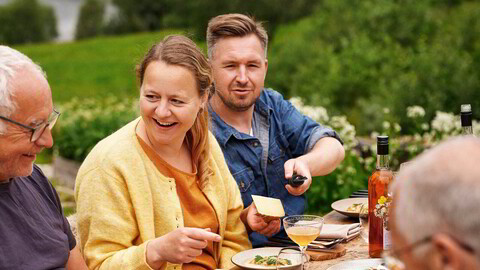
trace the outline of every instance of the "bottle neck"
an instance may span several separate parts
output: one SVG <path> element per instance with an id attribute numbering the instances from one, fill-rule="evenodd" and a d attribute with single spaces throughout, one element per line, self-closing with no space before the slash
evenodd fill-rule
<path id="1" fill-rule="evenodd" d="M 384 169 L 389 169 L 389 156 L 387 155 L 377 155 L 377 159 L 376 168 L 377 170 Z"/>
<path id="2" fill-rule="evenodd" d="M 465 135 L 473 135 L 473 130 L 472 126 L 462 126 L 462 134 Z"/>

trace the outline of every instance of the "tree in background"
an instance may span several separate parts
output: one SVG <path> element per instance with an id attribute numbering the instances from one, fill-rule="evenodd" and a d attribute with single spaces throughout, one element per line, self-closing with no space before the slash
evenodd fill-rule
<path id="1" fill-rule="evenodd" d="M 102 34 L 104 21 L 103 20 L 105 12 L 105 3 L 100 0 L 86 0 L 82 6 L 80 10 L 79 16 L 76 27 L 75 40 L 83 39 L 96 36 Z"/>
<path id="2" fill-rule="evenodd" d="M 164 28 L 163 19 L 165 14 L 169 11 L 166 0 L 112 0 L 113 4 L 117 6 L 119 10 L 118 14 L 107 23 L 106 30 L 107 34 L 118 34 L 135 32 L 152 31 Z"/>
<path id="3" fill-rule="evenodd" d="M 230 13 L 241 13 L 251 15 L 259 20 L 264 22 L 271 39 L 276 29 L 280 24 L 290 22 L 311 14 L 315 6 L 322 0 L 276 0 L 278 1 L 264 0 L 249 1 L 241 0 L 220 1 L 216 0 L 195 0 L 183 1 L 183 5 L 175 5 L 173 0 L 167 0 L 169 2 L 170 11 L 166 17 L 166 23 L 169 27 L 171 22 L 173 26 L 187 27 L 191 29 L 198 40 L 205 40 L 206 29 L 208 22 L 211 18 L 221 14 Z"/>
<path id="4" fill-rule="evenodd" d="M 39 4 L 37 0 L 15 0 L 10 3 L 0 7 L 0 43 L 11 44 L 16 44 L 36 42 L 50 41 L 58 35 L 56 27 L 56 19 L 53 8 L 45 5 Z"/>
<path id="5" fill-rule="evenodd" d="M 229 13 L 242 13 L 252 15 L 261 20 L 266 22 L 266 27 L 272 37 L 275 29 L 279 24 L 289 22 L 310 14 L 314 10 L 314 6 L 322 0 L 280 0 L 276 1 L 266 0 L 249 1 L 239 0 L 220 1 L 216 0 L 185 0 L 180 4 L 174 0 L 112 0 L 119 10 L 118 16 L 109 22 L 107 28 L 108 33 L 113 34 L 142 31 L 151 31 L 166 28 L 186 28 L 190 30 L 197 40 L 204 40 L 206 29 L 209 19 L 220 14 Z"/>

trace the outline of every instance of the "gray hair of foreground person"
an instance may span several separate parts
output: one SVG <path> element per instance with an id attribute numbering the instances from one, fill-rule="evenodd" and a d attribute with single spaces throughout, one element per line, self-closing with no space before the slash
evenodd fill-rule
<path id="1" fill-rule="evenodd" d="M 466 244 L 474 250 L 476 258 L 480 261 L 480 167 L 478 163 L 480 159 L 480 139 L 472 136 L 454 138 L 444 142 L 416 158 L 413 162 L 400 171 L 391 189 L 394 194 L 395 209 L 394 213 L 395 223 L 399 231 L 409 244 L 414 243 L 437 233 L 443 233 L 449 235 L 460 243 Z M 424 244 L 414 249 L 414 254 L 418 257 L 424 256 L 431 245 Z"/>
<path id="2" fill-rule="evenodd" d="M 36 64 L 25 55 L 7 46 L 0 45 L 0 115 L 5 117 L 9 117 L 16 109 L 16 104 L 13 98 L 15 94 L 13 93 L 12 88 L 12 80 L 18 70 L 27 65 L 31 65 L 34 69 L 38 71 L 45 77 L 46 76 L 41 67 Z M 3 134 L 6 130 L 6 125 L 0 120 L 0 134 Z"/>
<path id="3" fill-rule="evenodd" d="M 253 18 L 243 14 L 223 14 L 225 15 L 220 15 L 213 18 L 209 21 L 207 29 L 207 38 L 208 58 L 212 60 L 213 51 L 217 42 L 221 39 L 231 37 L 243 37 L 254 33 L 259 38 L 265 53 L 265 58 L 267 57 L 268 35 L 261 22 L 257 21 Z"/>

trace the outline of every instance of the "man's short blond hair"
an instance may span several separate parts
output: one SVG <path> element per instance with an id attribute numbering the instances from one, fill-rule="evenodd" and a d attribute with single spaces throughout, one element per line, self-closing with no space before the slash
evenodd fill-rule
<path id="1" fill-rule="evenodd" d="M 261 22 L 256 21 L 254 18 L 243 14 L 223 14 L 225 15 L 220 15 L 213 18 L 209 21 L 207 31 L 207 41 L 208 55 L 209 59 L 212 59 L 214 49 L 217 42 L 223 38 L 232 37 L 243 37 L 252 34 L 256 35 L 260 41 L 265 53 L 265 58 L 267 57 L 268 35 Z"/>

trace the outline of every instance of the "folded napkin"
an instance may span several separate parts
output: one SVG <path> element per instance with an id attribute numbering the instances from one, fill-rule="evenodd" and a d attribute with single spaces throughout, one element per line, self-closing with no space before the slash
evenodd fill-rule
<path id="1" fill-rule="evenodd" d="M 333 239 L 342 238 L 347 240 L 345 241 L 349 241 L 359 235 L 361 227 L 360 228 L 360 223 L 355 223 L 351 224 L 347 224 L 343 225 L 339 224 L 324 224 L 321 230 L 320 234 L 318 238 L 323 239 Z"/>

